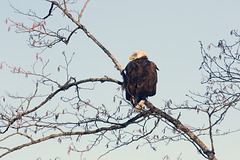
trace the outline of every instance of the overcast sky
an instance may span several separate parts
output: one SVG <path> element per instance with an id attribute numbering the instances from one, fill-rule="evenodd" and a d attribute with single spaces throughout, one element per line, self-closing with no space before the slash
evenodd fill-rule
<path id="1" fill-rule="evenodd" d="M 146 51 L 150 60 L 155 62 L 159 69 L 158 76 L 159 79 L 156 96 L 152 97 L 151 101 L 159 106 L 164 105 L 164 101 L 171 99 L 174 103 L 179 104 L 188 98 L 184 95 L 190 91 L 204 91 L 205 87 L 200 84 L 201 80 L 202 72 L 198 70 L 201 62 L 200 46 L 199 41 L 202 41 L 205 46 L 211 43 L 216 43 L 221 39 L 225 39 L 232 42 L 236 39 L 228 33 L 234 29 L 238 30 L 240 26 L 240 22 L 239 18 L 240 12 L 239 8 L 240 4 L 240 0 L 203 0 L 199 1 L 189 0 L 184 0 L 180 1 L 176 0 L 104 0 L 92 0 L 89 3 L 83 15 L 82 22 L 86 27 L 116 58 L 124 68 L 129 61 L 130 55 L 136 50 L 140 49 Z M 121 80 L 120 74 L 114 67 L 110 59 L 93 43 L 79 30 L 78 34 L 74 35 L 69 45 L 59 44 L 41 54 L 43 58 L 52 60 L 51 66 L 57 66 L 62 60 L 59 55 L 64 51 L 69 55 L 75 52 L 78 58 L 72 72 L 76 78 L 81 79 L 93 77 L 102 77 L 106 75 Z M 8 17 L 16 21 L 23 22 L 28 21 L 26 17 L 16 14 L 9 5 L 9 1 L 5 0 L 1 2 L 0 19 L 0 43 L 1 49 L 0 58 L 0 62 L 4 61 L 11 65 L 24 67 L 30 69 L 35 60 L 35 55 L 40 50 L 29 48 L 27 44 L 28 36 L 23 34 L 16 34 L 13 26 L 8 33 L 9 24 L 4 24 L 5 19 Z M 162 159 L 165 155 L 169 155 L 172 160 L 176 159 L 180 155 L 185 160 L 203 160 L 202 156 L 198 154 L 196 149 L 189 142 L 176 142 L 168 145 L 162 144 L 158 146 L 157 151 L 153 151 L 146 146 L 136 150 L 137 143 L 115 151 L 103 158 L 103 160 L 123 160 L 121 159 L 131 160 L 135 159 L 140 160 L 150 159 L 155 160 Z M 69 159 L 79 159 L 79 155 L 74 153 L 70 155 L 67 154 L 67 148 L 68 144 L 59 144 L 52 139 L 50 149 L 48 148 L 49 143 L 38 144 L 13 153 L 3 158 L 3 160 L 16 159 L 34 160 L 41 156 L 43 160 L 53 159 L 59 156 L 62 160 Z M 220 137 L 216 137 L 215 141 L 217 157 L 220 160 L 240 160 L 240 154 L 239 149 L 240 137 L 238 133 Z M 0 95 L 10 92 L 21 94 L 31 89 L 26 82 L 17 83 L 13 75 L 3 69 L 0 73 Z M 30 9 L 35 10 L 37 14 L 44 17 L 48 13 L 49 3 L 39 0 L 23 0 L 19 1 L 13 0 L 9 0 L 15 7 L 26 12 Z M 223 123 L 223 129 L 236 129 L 240 127 L 236 122 L 239 122 L 239 113 L 230 112 L 226 119 L 226 123 Z M 47 25 L 56 28 L 63 23 L 72 23 L 68 20 L 64 21 L 60 17 L 47 21 Z M 101 100 L 107 97 L 99 92 L 95 93 L 97 98 L 95 103 L 102 103 Z M 183 123 L 188 125 L 188 121 L 195 121 L 194 117 L 191 117 Z M 88 155 L 87 160 L 93 159 L 94 155 Z M 114 85 L 113 94 L 116 94 L 116 87 Z M 65 79 L 57 79 L 63 83 Z M 41 146 L 41 150 L 37 149 Z M 54 67 L 52 70 L 56 71 Z"/>

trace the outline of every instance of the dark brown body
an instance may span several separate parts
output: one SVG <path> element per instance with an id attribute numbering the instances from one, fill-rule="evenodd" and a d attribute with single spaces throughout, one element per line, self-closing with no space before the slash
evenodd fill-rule
<path id="1" fill-rule="evenodd" d="M 125 69 L 126 73 L 123 84 L 123 87 L 126 91 L 126 99 L 130 101 L 134 106 L 138 104 L 141 100 L 146 100 L 147 96 L 152 96 L 156 94 L 157 73 L 158 68 L 156 66 L 153 62 L 149 61 L 147 57 L 142 57 L 140 58 L 139 58 L 129 62 Z"/>

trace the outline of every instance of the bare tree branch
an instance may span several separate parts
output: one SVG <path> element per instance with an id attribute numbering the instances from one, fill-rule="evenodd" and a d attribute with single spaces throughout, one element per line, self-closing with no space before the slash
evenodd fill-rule
<path id="1" fill-rule="evenodd" d="M 49 11 L 48 15 L 47 15 L 43 18 L 41 19 L 45 19 L 49 17 L 49 15 L 50 17 L 53 9 L 54 3 L 52 3 L 50 8 Z"/>
<path id="2" fill-rule="evenodd" d="M 172 117 L 159 109 L 154 106 L 153 105 L 153 104 L 148 101 L 145 102 L 145 103 L 147 106 L 152 112 L 157 114 L 163 118 L 164 118 L 174 125 L 176 128 L 176 129 L 180 130 L 189 136 L 190 139 L 194 142 L 202 149 L 203 153 L 207 155 L 209 159 L 213 160 L 217 160 L 215 156 L 214 157 L 215 153 L 208 148 L 198 137 L 185 126 L 178 120 Z"/>
<path id="3" fill-rule="evenodd" d="M 90 0 L 87 0 L 85 3 L 83 8 L 82 9 L 80 14 L 78 18 L 78 21 L 79 23 L 82 17 L 82 15 L 84 11 L 86 8 L 86 7 Z"/>
<path id="4" fill-rule="evenodd" d="M 4 128 L 0 132 L 3 136 L 0 140 L 3 144 L 6 140 L 19 136 L 23 137 L 28 141 L 21 144 L 17 144 L 11 148 L 6 144 L 6 146 L 0 146 L 0 149 L 6 151 L 0 157 L 1 157 L 25 147 L 55 138 L 58 138 L 59 144 L 64 138 L 73 137 L 77 137 L 77 142 L 83 135 L 91 135 L 93 138 L 92 142 L 87 147 L 83 149 L 73 144 L 69 147 L 69 151 L 75 151 L 82 154 L 90 150 L 104 140 L 106 140 L 106 148 L 112 146 L 108 151 L 101 155 L 99 159 L 106 154 L 121 147 L 141 139 L 145 140 L 142 145 L 148 144 L 154 150 L 156 149 L 154 145 L 159 142 L 164 141 L 166 142 L 184 140 L 193 144 L 205 159 L 216 160 L 215 154 L 214 139 L 214 135 L 224 135 L 232 131 L 220 133 L 215 129 L 224 119 L 230 109 L 240 110 L 237 105 L 240 100 L 239 86 L 240 78 L 240 72 L 239 68 L 240 60 L 240 40 L 232 45 L 227 45 L 226 40 L 220 40 L 217 45 L 210 44 L 207 52 L 200 42 L 200 47 L 203 60 L 200 68 L 208 75 L 204 75 L 202 83 L 206 85 L 206 93 L 202 94 L 194 92 L 190 92 L 188 96 L 193 103 L 192 105 L 187 101 L 180 105 L 174 105 L 171 100 L 167 101 L 163 109 L 156 108 L 149 100 L 145 102 L 147 110 L 141 110 L 136 116 L 128 102 L 120 95 L 113 96 L 113 105 L 111 109 L 103 104 L 99 106 L 92 103 L 90 99 L 86 99 L 82 98 L 82 91 L 94 91 L 96 83 L 91 87 L 82 87 L 82 85 L 92 82 L 111 82 L 118 86 L 122 86 L 122 82 L 116 79 L 105 76 L 102 78 L 89 78 L 81 80 L 71 77 L 69 70 L 69 66 L 73 58 L 73 56 L 68 60 L 64 53 L 65 62 L 65 66 L 60 64 L 58 69 L 62 68 L 67 72 L 63 74 L 66 79 L 63 85 L 49 75 L 44 73 L 44 69 L 49 62 L 42 63 L 42 68 L 40 73 L 36 72 L 35 67 L 40 57 L 36 54 L 37 59 L 33 66 L 33 72 L 26 71 L 21 68 L 12 67 L 5 62 L 1 62 L 0 69 L 4 65 L 13 73 L 34 77 L 35 88 L 30 96 L 23 96 L 15 94 L 8 94 L 9 98 L 21 101 L 16 105 L 12 106 L 8 105 L 4 106 L 0 103 L 1 110 L 0 117 L 0 128 Z M 50 48 L 60 42 L 68 44 L 73 36 L 78 30 L 82 30 L 112 61 L 116 68 L 124 78 L 123 69 L 110 51 L 92 35 L 80 21 L 85 10 L 90 0 L 86 0 L 80 12 L 71 9 L 70 3 L 75 5 L 76 1 L 66 0 L 59 1 L 45 0 L 51 3 L 48 13 L 44 18 L 39 17 L 33 12 L 24 13 L 13 7 L 17 13 L 34 18 L 33 23 L 30 27 L 26 25 L 9 20 L 16 29 L 17 33 L 25 33 L 29 34 L 29 43 L 31 47 L 38 48 Z M 180 121 L 182 111 L 196 111 L 196 114 L 204 114 L 208 116 L 208 124 L 200 127 L 195 127 L 184 124 Z M 75 26 L 65 26 L 55 30 L 47 28 L 46 21 L 58 8 Z M 68 106 L 64 108 L 59 105 L 52 107 L 46 107 L 52 100 L 56 100 L 59 95 L 60 102 Z M 200 139 L 201 134 L 209 136 L 211 149 Z M 216 54 L 212 55 L 209 48 L 214 48 L 220 50 Z M 232 35 L 240 38 L 236 31 L 231 31 Z M 45 91 L 43 87 L 51 87 L 51 91 Z M 68 122 L 65 117 L 71 116 L 72 120 Z M 42 137 L 34 137 L 39 131 Z M 158 127 L 160 122 L 164 122 L 164 126 Z M 1 100 L 5 101 L 5 96 L 0 96 Z M 232 51 L 235 46 L 237 48 L 236 52 Z M 135 129 L 129 129 L 131 124 Z M 173 115 L 179 115 L 175 119 Z M 44 111 L 39 112 L 40 108 Z M 36 103 L 32 103 L 36 99 Z"/>
<path id="5" fill-rule="evenodd" d="M 92 134 L 105 131 L 117 130 L 118 129 L 124 128 L 133 123 L 134 123 L 140 118 L 149 114 L 151 113 L 149 111 L 145 111 L 140 113 L 139 114 L 126 122 L 121 124 L 113 125 L 109 127 L 105 127 L 99 128 L 95 130 L 90 131 L 76 132 L 64 132 L 56 134 L 52 134 L 48 136 L 41 138 L 40 138 L 36 140 L 31 140 L 31 142 L 27 143 L 24 144 L 13 148 L 8 150 L 8 151 L 1 155 L 0 154 L 0 158 L 1 158 L 6 155 L 12 152 L 23 148 L 31 145 L 35 144 L 51 139 L 64 136 L 75 135 L 85 135 Z"/>
<path id="6" fill-rule="evenodd" d="M 58 2 L 54 1 L 48 1 L 53 3 L 61 10 L 62 10 L 63 13 L 74 23 L 82 30 L 83 30 L 85 34 L 97 44 L 108 56 L 113 62 L 114 63 L 116 68 L 122 73 L 123 70 L 121 66 L 115 58 L 110 52 L 109 50 L 108 50 L 88 31 L 85 26 L 80 23 L 79 21 L 75 20 L 71 14 L 66 10 L 63 8 L 62 7 Z"/>

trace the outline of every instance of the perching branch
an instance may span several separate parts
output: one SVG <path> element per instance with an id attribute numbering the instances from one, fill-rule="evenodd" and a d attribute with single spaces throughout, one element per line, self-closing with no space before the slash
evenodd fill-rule
<path id="1" fill-rule="evenodd" d="M 211 160 L 217 160 L 215 156 L 215 153 L 208 148 L 196 135 L 180 122 L 179 120 L 172 117 L 166 113 L 159 109 L 154 106 L 151 102 L 147 101 L 145 103 L 147 106 L 152 112 L 165 119 L 174 125 L 176 128 L 177 129 L 183 132 L 198 146 L 202 149 L 203 153 L 207 155 L 207 157 Z"/>

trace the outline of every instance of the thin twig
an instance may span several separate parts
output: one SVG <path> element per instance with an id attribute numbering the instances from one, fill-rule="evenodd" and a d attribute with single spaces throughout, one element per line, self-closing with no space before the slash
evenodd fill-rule
<path id="1" fill-rule="evenodd" d="M 80 14 L 78 18 L 78 21 L 79 23 L 82 17 L 82 15 L 84 11 L 86 8 L 86 7 L 90 0 L 87 0 L 85 3 L 83 8 L 82 9 Z"/>

